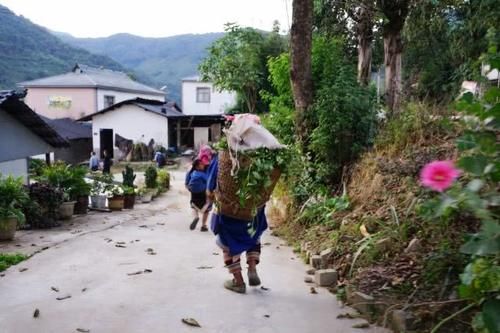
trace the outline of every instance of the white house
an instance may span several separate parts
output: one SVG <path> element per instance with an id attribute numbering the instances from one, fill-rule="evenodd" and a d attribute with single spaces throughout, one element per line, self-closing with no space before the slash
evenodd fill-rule
<path id="1" fill-rule="evenodd" d="M 125 100 L 140 98 L 165 101 L 165 93 L 136 81 L 132 80 L 126 73 L 100 68 L 96 68 L 80 64 L 76 64 L 71 72 L 63 74 L 19 83 L 20 87 L 28 89 L 25 101 L 34 111 L 50 119 L 57 119 L 64 118 L 77 119 L 91 114 Z"/>
<path id="2" fill-rule="evenodd" d="M 143 143 L 148 144 L 152 140 L 158 145 L 168 148 L 195 148 L 195 140 L 199 139 L 197 128 L 207 128 L 216 124 L 220 127 L 224 120 L 223 116 L 192 116 L 183 114 L 182 110 L 173 102 L 164 102 L 137 98 L 118 103 L 95 113 L 81 118 L 80 121 L 92 121 L 92 132 L 93 150 L 102 156 L 103 149 L 112 152 L 113 156 L 118 156 L 117 136 L 130 140 L 134 143 Z"/>
<path id="3" fill-rule="evenodd" d="M 220 115 L 224 114 L 226 110 L 232 107 L 236 104 L 236 93 L 228 91 L 218 91 L 211 82 L 205 82 L 201 81 L 199 76 L 193 76 L 182 79 L 182 108 L 185 115 Z"/>
<path id="4" fill-rule="evenodd" d="M 212 141 L 216 141 L 220 135 L 221 129 L 219 117 L 236 104 L 236 93 L 229 91 L 218 91 L 211 82 L 205 82 L 201 80 L 199 76 L 186 77 L 182 81 L 182 109 L 184 114 L 198 118 L 201 116 L 215 117 L 213 125 L 207 120 L 206 126 L 193 128 L 193 137 L 194 146 L 197 147 L 202 144 Z"/>
<path id="5" fill-rule="evenodd" d="M 3 175 L 10 175 L 23 178 L 26 183 L 28 180 L 28 163 L 31 156 L 51 153 L 57 148 L 63 148 L 69 146 L 68 142 L 63 138 L 38 115 L 20 100 L 21 96 L 12 91 L 0 91 L 0 173 Z"/>

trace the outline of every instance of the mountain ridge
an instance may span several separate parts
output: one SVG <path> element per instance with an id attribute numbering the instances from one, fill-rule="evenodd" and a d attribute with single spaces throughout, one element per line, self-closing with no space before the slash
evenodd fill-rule
<path id="1" fill-rule="evenodd" d="M 30 80 L 69 72 L 76 63 L 82 63 L 92 66 L 98 67 L 102 66 L 110 69 L 129 72 L 126 67 L 106 56 L 93 54 L 84 49 L 71 46 L 53 35 L 49 30 L 32 22 L 25 17 L 17 15 L 5 6 L 0 5 L 0 51 L 0 89 L 17 89 L 17 83 Z"/>
<path id="2" fill-rule="evenodd" d="M 196 74 L 198 70 L 198 66 L 207 53 L 206 49 L 215 41 L 223 36 L 223 32 L 216 32 L 196 34 L 186 34 L 164 37 L 143 37 L 127 33 L 120 33 L 105 37 L 78 38 L 63 32 L 51 32 L 63 41 L 71 45 L 85 49 L 93 53 L 107 56 L 124 66 L 132 69 L 137 73 L 148 78 L 158 86 L 167 86 L 169 99 L 181 101 L 181 82 L 182 78 Z"/>

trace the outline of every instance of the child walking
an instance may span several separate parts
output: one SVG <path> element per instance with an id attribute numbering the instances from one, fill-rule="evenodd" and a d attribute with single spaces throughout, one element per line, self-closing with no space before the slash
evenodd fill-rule
<path id="1" fill-rule="evenodd" d="M 208 231 L 207 222 L 210 208 L 210 204 L 207 200 L 206 192 L 208 175 L 205 171 L 205 165 L 202 160 L 197 158 L 193 162 L 191 170 L 186 175 L 185 185 L 191 194 L 191 198 L 190 202 L 194 218 L 190 225 L 190 230 L 194 230 L 201 216 L 202 220 L 202 225 L 200 231 L 204 232 Z"/>

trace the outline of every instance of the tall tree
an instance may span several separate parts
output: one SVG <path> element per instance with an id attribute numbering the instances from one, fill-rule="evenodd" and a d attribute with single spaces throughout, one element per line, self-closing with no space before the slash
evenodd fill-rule
<path id="1" fill-rule="evenodd" d="M 261 84 L 265 78 L 263 74 L 265 70 L 265 65 L 262 59 L 262 46 L 264 42 L 264 38 L 261 33 L 251 28 L 244 28 L 232 23 L 228 23 L 225 30 L 226 32 L 225 36 L 215 42 L 208 50 L 208 56 L 202 63 L 199 68 L 203 79 L 209 81 L 213 82 L 216 87 L 221 90 L 228 90 L 237 92 L 239 97 L 243 100 L 247 112 L 254 113 L 256 109 Z"/>
<path id="2" fill-rule="evenodd" d="M 356 23 L 356 29 L 358 44 L 358 82 L 363 85 L 367 86 L 370 82 L 372 55 L 373 32 L 375 11 L 374 0 L 359 0 L 355 11 L 352 15 L 353 19 Z"/>
<path id="3" fill-rule="evenodd" d="M 307 139 L 310 132 L 307 125 L 307 115 L 313 102 L 312 62 L 311 64 L 312 42 L 313 12 L 313 0 L 293 0 L 293 8 L 291 32 L 291 67 L 290 76 L 296 112 L 296 127 L 297 135 L 303 143 Z"/>
<path id="4" fill-rule="evenodd" d="M 405 21 L 409 11 L 411 0 L 377 0 L 377 6 L 384 17 L 383 27 L 384 49 L 385 81 L 386 93 L 386 104 L 392 114 L 399 111 L 399 107 L 401 102 L 402 86 L 402 58 L 403 46 L 401 33 L 403 29 Z"/>

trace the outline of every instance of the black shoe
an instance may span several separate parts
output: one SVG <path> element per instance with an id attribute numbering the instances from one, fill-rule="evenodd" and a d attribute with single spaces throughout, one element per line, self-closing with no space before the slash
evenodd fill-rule
<path id="1" fill-rule="evenodd" d="M 202 226 L 200 229 L 201 232 L 207 232 L 208 230 L 207 226 Z"/>
<path id="2" fill-rule="evenodd" d="M 194 218 L 190 225 L 190 230 L 194 230 L 195 229 L 197 224 L 199 220 L 199 218 L 197 217 L 195 218 Z"/>

